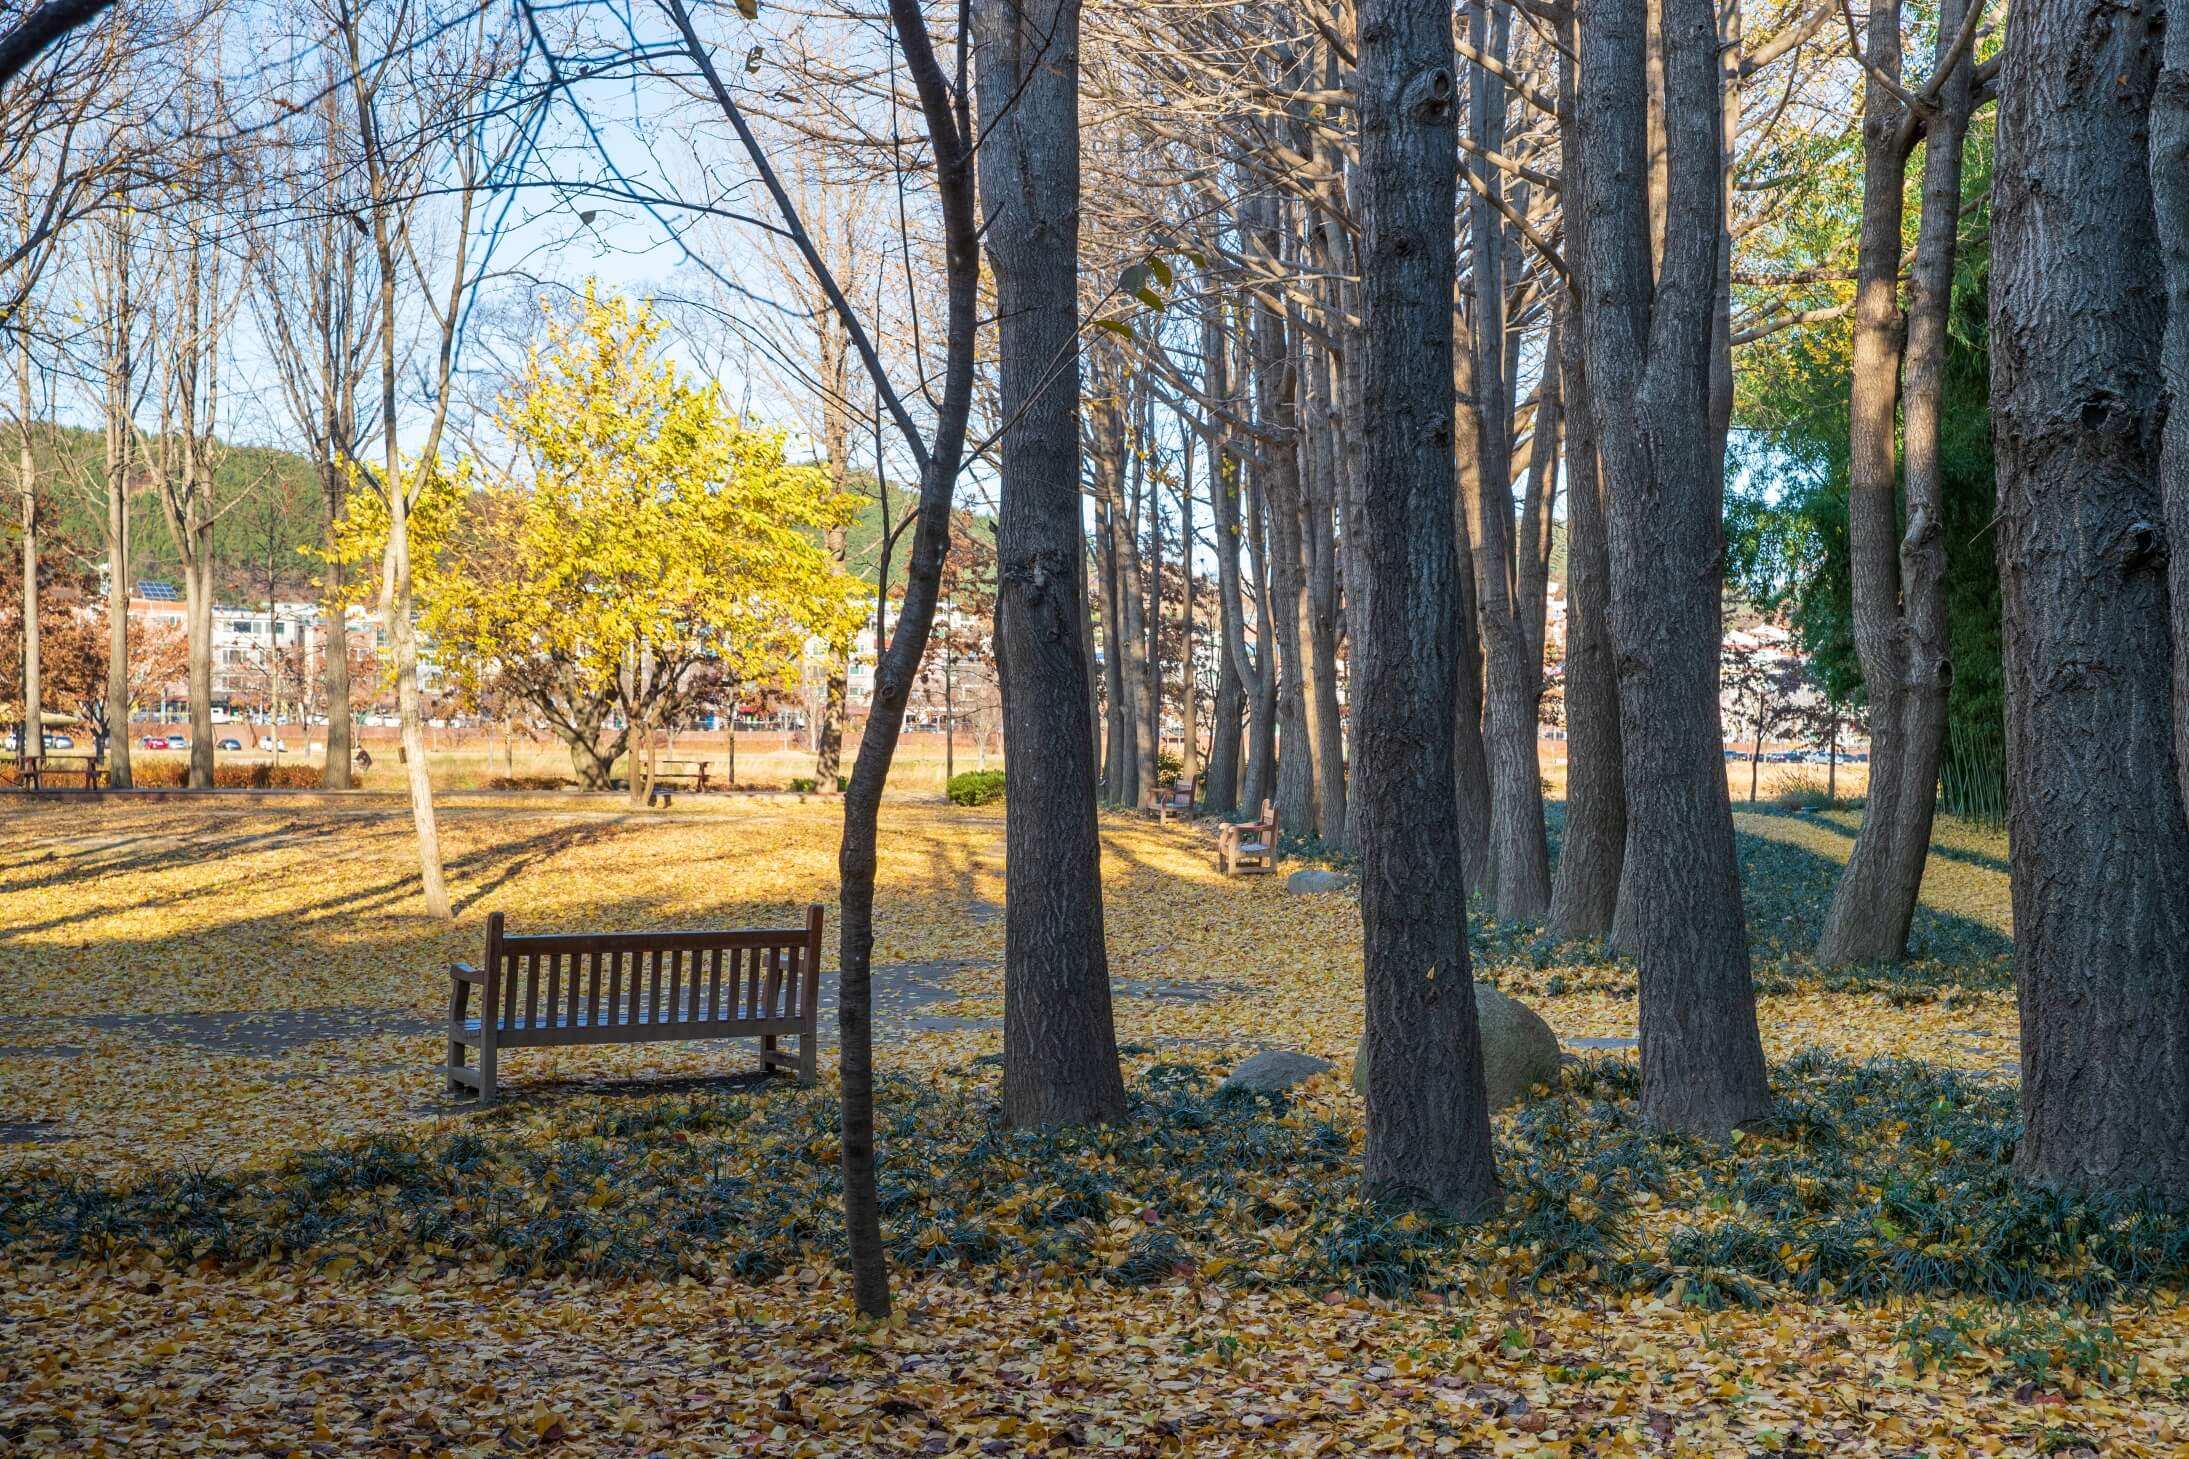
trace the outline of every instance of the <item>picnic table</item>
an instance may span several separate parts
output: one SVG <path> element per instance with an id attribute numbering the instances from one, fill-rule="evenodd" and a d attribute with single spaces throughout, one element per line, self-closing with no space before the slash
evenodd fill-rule
<path id="1" fill-rule="evenodd" d="M 27 790 L 46 790 L 48 779 L 62 783 L 51 788 L 63 788 L 72 780 L 85 789 L 97 789 L 105 770 L 98 756 L 90 753 L 46 753 L 19 757 L 17 763 L 20 786 Z"/>
<path id="2" fill-rule="evenodd" d="M 648 806 L 654 805 L 657 795 L 664 806 L 671 804 L 674 790 L 687 789 L 694 793 L 705 793 L 710 787 L 710 760 L 658 760 L 654 763 L 648 785 Z"/>

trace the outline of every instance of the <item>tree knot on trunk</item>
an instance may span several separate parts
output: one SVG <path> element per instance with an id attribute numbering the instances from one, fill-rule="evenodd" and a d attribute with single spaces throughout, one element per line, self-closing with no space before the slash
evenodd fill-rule
<path id="1" fill-rule="evenodd" d="M 2122 571 L 2124 576 L 2147 570 L 2164 570 L 2169 558 L 2169 545 L 2162 529 L 2151 521 L 2137 520 L 2125 529 L 2122 539 Z"/>
<path id="2" fill-rule="evenodd" d="M 1440 125 L 1450 120 L 1453 114 L 1454 84 L 1450 69 L 1442 66 L 1432 66 L 1416 73 L 1406 83 L 1400 98 L 1402 109 L 1416 121 L 1426 125 Z"/>

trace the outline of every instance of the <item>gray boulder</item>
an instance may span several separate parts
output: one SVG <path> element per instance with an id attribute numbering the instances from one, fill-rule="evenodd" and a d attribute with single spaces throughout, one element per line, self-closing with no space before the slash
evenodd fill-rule
<path id="1" fill-rule="evenodd" d="M 1555 1034 L 1540 1016 L 1518 1000 L 1479 982 L 1474 987 L 1488 1098 L 1493 1111 L 1525 1099 L 1531 1086 L 1539 1083 L 1556 1088 L 1560 1079 L 1561 1053 Z M 1357 1094 L 1366 1095 L 1368 1068 L 1367 1044 L 1365 1031 L 1357 1048 L 1352 1081 Z"/>
<path id="2" fill-rule="evenodd" d="M 1289 892 L 1307 894 L 1341 892 L 1349 885 L 1348 879 L 1340 873 L 1318 868 L 1302 868 L 1291 873 L 1286 879 L 1286 888 Z"/>
<path id="3" fill-rule="evenodd" d="M 1286 1089 L 1336 1067 L 1329 1062 L 1296 1052 L 1279 1050 L 1265 1050 L 1249 1057 L 1238 1064 L 1221 1084 L 1218 1090 L 1239 1089 L 1255 1092 L 1272 1092 Z"/>

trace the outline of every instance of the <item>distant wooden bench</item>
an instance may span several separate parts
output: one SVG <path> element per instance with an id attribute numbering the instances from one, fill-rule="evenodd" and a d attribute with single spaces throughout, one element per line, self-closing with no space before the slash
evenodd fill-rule
<path id="1" fill-rule="evenodd" d="M 657 795 L 665 806 L 672 802 L 674 790 L 687 789 L 694 793 L 704 793 L 709 787 L 710 760 L 661 760 L 655 762 L 648 786 L 648 805 L 654 804 Z"/>
<path id="2" fill-rule="evenodd" d="M 1169 786 L 1150 790 L 1148 809 L 1154 813 L 1160 823 L 1167 823 L 1173 815 L 1191 815 L 1194 805 L 1193 783 L 1189 780 L 1179 779 Z"/>
<path id="3" fill-rule="evenodd" d="M 98 757 L 92 754 L 47 754 L 22 757 L 17 762 L 18 781 L 23 789 L 68 788 L 98 789 L 105 771 Z"/>
<path id="4" fill-rule="evenodd" d="M 1222 825 L 1219 830 L 1218 869 L 1225 875 L 1259 874 L 1274 872 L 1278 855 L 1278 821 L 1273 803 L 1265 799 L 1258 819 L 1252 822 Z"/>
<path id="5" fill-rule="evenodd" d="M 491 1103 L 496 1092 L 498 1055 L 508 1049 L 758 1037 L 762 1071 L 789 1067 L 803 1086 L 813 1084 L 816 1072 L 818 983 L 824 913 L 819 904 L 809 906 L 804 927 L 559 935 L 507 936 L 502 912 L 489 915 L 484 970 L 462 963 L 452 965 L 445 1074 L 450 1093 L 476 1092 L 480 1104 Z M 779 1037 L 798 1036 L 796 1055 L 776 1047 Z M 478 1016 L 471 1016 L 471 990 L 480 990 Z"/>

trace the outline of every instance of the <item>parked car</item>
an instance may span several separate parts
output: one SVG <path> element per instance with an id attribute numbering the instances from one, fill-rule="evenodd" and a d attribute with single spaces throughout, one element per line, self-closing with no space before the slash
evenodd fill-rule
<path id="1" fill-rule="evenodd" d="M 62 750 L 70 750 L 74 748 L 74 742 L 71 736 L 64 734 L 49 734 L 44 737 L 44 746 L 47 751 Z"/>
<path id="2" fill-rule="evenodd" d="M 190 741 L 188 735 L 178 734 L 172 734 L 166 737 L 166 748 L 173 750 L 183 750 L 190 748 Z"/>
<path id="3" fill-rule="evenodd" d="M 241 751 L 243 746 L 240 740 L 231 737 L 220 740 L 217 747 L 223 751 Z"/>
<path id="4" fill-rule="evenodd" d="M 164 750 L 170 748 L 170 742 L 167 737 L 149 735 L 141 737 L 141 747 L 148 750 Z"/>

